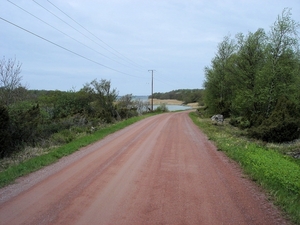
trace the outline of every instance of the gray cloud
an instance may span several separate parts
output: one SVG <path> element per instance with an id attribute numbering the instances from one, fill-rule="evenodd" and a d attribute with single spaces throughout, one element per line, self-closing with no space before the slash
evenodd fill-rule
<path id="1" fill-rule="evenodd" d="M 150 81 L 151 75 L 147 69 L 155 69 L 155 86 L 154 91 L 163 92 L 181 88 L 201 88 L 204 80 L 204 67 L 208 66 L 217 49 L 217 44 L 228 34 L 234 35 L 240 32 L 245 33 L 263 28 L 267 31 L 285 7 L 292 8 L 293 17 L 296 21 L 300 21 L 299 11 L 300 7 L 298 0 L 275 1 L 267 0 L 241 0 L 210 1 L 192 0 L 185 1 L 179 0 L 93 0 L 70 0 L 66 1 L 48 0 L 65 12 L 88 30 L 88 32 L 55 8 L 46 0 L 36 1 L 84 34 L 78 32 L 42 8 L 33 1 L 23 0 L 11 0 L 15 4 L 83 43 L 80 44 L 21 10 L 6 0 L 0 2 L 0 16 L 5 19 L 41 36 L 82 56 L 75 55 L 1 20 L 0 29 L 1 40 L 0 44 L 1 54 L 9 58 L 14 56 L 23 64 L 22 69 L 23 81 L 28 84 L 30 89 L 52 89 L 69 90 L 73 88 L 80 89 L 85 83 L 97 78 L 102 78 L 111 80 L 113 87 L 117 88 L 121 95 L 131 93 L 137 95 L 146 95 L 150 93 Z"/>

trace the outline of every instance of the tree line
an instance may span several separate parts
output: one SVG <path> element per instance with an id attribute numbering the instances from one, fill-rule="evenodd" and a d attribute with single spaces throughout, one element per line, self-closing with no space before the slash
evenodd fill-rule
<path id="1" fill-rule="evenodd" d="M 22 78 L 21 74 L 21 64 L 14 59 L 6 59 L 4 56 L 0 63 L 0 158 L 8 156 L 23 149 L 27 146 L 49 147 L 53 145 L 58 145 L 67 143 L 74 139 L 79 135 L 89 133 L 116 121 L 132 117 L 147 111 L 149 103 L 133 99 L 133 95 L 129 94 L 119 98 L 117 90 L 112 88 L 110 81 L 102 79 L 99 81 L 96 79 L 86 84 L 78 91 L 62 91 L 28 90 L 21 82 Z"/>
<path id="2" fill-rule="evenodd" d="M 264 29 L 259 29 L 254 32 L 248 32 L 247 34 L 239 33 L 233 38 L 226 36 L 218 46 L 216 55 L 211 61 L 211 65 L 205 68 L 205 83 L 204 81 L 205 93 L 204 98 L 206 109 L 209 114 L 222 114 L 226 117 L 230 117 L 230 123 L 234 125 L 247 130 L 249 136 L 261 139 L 265 141 L 274 141 L 279 142 L 292 140 L 299 137 L 300 113 L 300 94 L 299 90 L 300 84 L 300 62 L 299 39 L 298 33 L 300 24 L 291 18 L 291 9 L 284 9 L 267 33 Z"/>
<path id="3" fill-rule="evenodd" d="M 199 105 L 202 105 L 203 103 L 203 94 L 204 90 L 202 89 L 180 89 L 176 90 L 171 90 L 173 91 L 163 93 L 159 92 L 153 93 L 153 97 L 153 98 L 160 99 L 175 99 L 181 101 L 183 101 L 184 104 L 193 103 L 197 103 L 198 101 Z M 152 96 L 151 94 L 149 97 L 150 99 Z"/>

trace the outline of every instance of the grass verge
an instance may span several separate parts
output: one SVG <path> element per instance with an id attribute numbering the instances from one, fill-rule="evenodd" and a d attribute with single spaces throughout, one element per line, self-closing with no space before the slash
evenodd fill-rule
<path id="1" fill-rule="evenodd" d="M 94 133 L 77 139 L 67 144 L 60 147 L 54 149 L 50 152 L 46 154 L 35 157 L 20 163 L 20 164 L 12 166 L 1 172 L 0 173 L 0 188 L 14 182 L 17 178 L 38 170 L 57 161 L 61 158 L 65 156 L 69 155 L 83 147 L 102 139 L 108 135 L 113 133 L 126 127 L 130 125 L 154 114 L 148 114 L 142 116 L 130 118 L 130 119 L 120 122 L 99 130 Z"/>
<path id="2" fill-rule="evenodd" d="M 239 163 L 247 175 L 253 180 L 263 187 L 270 195 L 273 201 L 285 214 L 293 223 L 300 225 L 300 167 L 296 160 L 289 156 L 285 155 L 254 142 L 250 141 L 242 135 L 234 128 L 229 125 L 217 126 L 211 124 L 210 120 L 206 119 L 201 119 L 194 113 L 190 113 L 190 116 L 193 121 L 216 145 L 219 150 L 223 151 L 231 158 Z"/>

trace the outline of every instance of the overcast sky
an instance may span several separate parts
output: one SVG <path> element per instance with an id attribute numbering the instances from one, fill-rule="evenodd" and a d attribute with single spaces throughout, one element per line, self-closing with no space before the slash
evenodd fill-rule
<path id="1" fill-rule="evenodd" d="M 112 87 L 117 89 L 120 95 L 130 94 L 137 95 L 151 95 L 151 73 L 147 70 L 154 70 L 154 92 L 166 92 L 177 89 L 187 89 L 202 88 L 204 80 L 204 67 L 209 65 L 217 50 L 217 46 L 227 34 L 233 37 L 238 33 L 254 32 L 259 28 L 263 28 L 267 32 L 285 8 L 292 8 L 292 19 L 300 23 L 300 0 L 295 0 L 123 0 L 0 0 L 0 57 L 15 58 L 22 64 L 22 83 L 30 89 L 61 90 L 80 90 L 84 84 L 90 82 L 94 79 L 103 79 L 110 80 Z"/>

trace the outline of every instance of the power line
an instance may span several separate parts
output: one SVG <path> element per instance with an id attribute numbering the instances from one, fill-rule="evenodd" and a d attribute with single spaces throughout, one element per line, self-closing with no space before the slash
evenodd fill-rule
<path id="1" fill-rule="evenodd" d="M 176 89 L 178 89 L 178 83 L 180 82 L 176 82 L 176 78 L 172 77 L 171 82 L 170 79 L 163 79 L 164 74 L 163 76 L 163 74 L 159 76 L 159 78 L 156 77 L 158 76 L 154 77 L 154 81 L 155 80 L 161 83 L 165 84 L 169 86 L 171 86 Z M 162 74 L 158 71 L 155 72 L 160 74 Z"/>
<path id="2" fill-rule="evenodd" d="M 97 42 L 92 39 L 88 36 L 86 35 L 82 32 L 67 22 L 55 14 L 39 3 L 34 0 L 32 0 L 32 1 L 45 10 L 57 18 L 61 21 L 66 24 L 70 27 L 75 30 L 82 35 L 99 46 L 109 52 L 114 55 L 120 59 L 122 59 L 121 57 L 116 54 L 105 47 L 101 45 Z"/>
<path id="3" fill-rule="evenodd" d="M 47 0 L 49 3 L 65 15 L 78 25 L 90 34 L 100 41 L 111 49 L 115 51 L 118 54 L 132 63 L 137 66 L 142 67 L 140 66 L 118 51 L 106 43 L 97 36 L 91 32 L 82 25 L 75 20 L 59 8 L 51 2 L 52 1 Z"/>
<path id="4" fill-rule="evenodd" d="M 72 37 L 64 32 L 60 30 L 43 20 L 39 18 L 23 8 L 14 3 L 9 0 L 6 0 L 15 6 L 29 14 L 35 18 L 49 26 L 54 29 L 65 35 L 78 43 L 79 43 L 84 46 L 97 53 L 104 57 L 109 59 L 121 65 L 125 66 L 127 66 L 123 64 L 103 54 L 92 48 Z"/>
<path id="5" fill-rule="evenodd" d="M 60 48 L 65 50 L 84 59 L 89 61 L 106 68 L 119 73 L 130 76 L 135 77 L 137 77 L 137 76 L 132 75 L 112 68 L 98 62 L 84 56 L 71 50 L 64 47 L 43 37 L 32 32 L 24 28 L 1 17 L 0 18 L 0 19 L 20 29 L 37 37 Z M 142 78 L 140 77 L 138 77 L 138 78 Z"/>
<path id="6" fill-rule="evenodd" d="M 167 82 L 157 78 L 154 78 L 154 80 L 161 82 L 159 83 L 167 84 L 165 85 L 171 86 L 175 88 L 178 86 L 174 84 L 176 83 L 168 82 L 170 81 Z"/>

